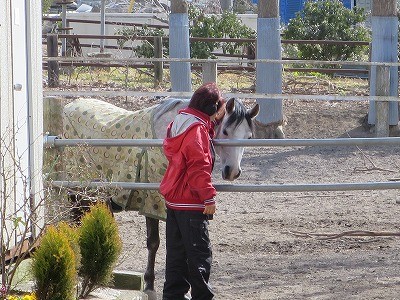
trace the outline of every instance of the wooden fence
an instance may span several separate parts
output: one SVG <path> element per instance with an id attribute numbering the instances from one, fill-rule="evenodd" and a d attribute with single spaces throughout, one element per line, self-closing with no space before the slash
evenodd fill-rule
<path id="1" fill-rule="evenodd" d="M 67 34 L 48 34 L 43 36 L 44 42 L 47 46 L 48 57 L 58 57 L 60 41 L 60 39 L 67 39 L 71 40 L 70 46 L 75 49 L 71 52 L 81 56 L 81 47 L 100 48 L 100 45 L 86 44 L 81 44 L 78 39 L 121 40 L 145 40 L 153 42 L 154 48 L 155 58 L 163 58 L 163 40 L 169 37 L 151 36 L 133 36 L 128 38 L 122 35 L 97 35 Z M 59 61 L 53 59 L 51 64 L 43 64 L 48 71 L 48 79 L 49 85 L 53 87 L 58 85 L 59 71 L 59 66 L 67 66 L 118 67 L 146 68 L 154 70 L 154 78 L 156 84 L 163 80 L 163 68 L 169 68 L 169 64 L 165 64 L 162 62 L 137 63 L 117 62 L 118 59 L 112 62 L 90 61 L 65 61 L 61 56 Z M 285 72 L 317 72 L 321 73 L 349 75 L 368 76 L 369 71 L 366 67 L 356 68 L 339 68 L 335 67 L 329 68 L 312 68 L 284 67 Z M 230 70 L 255 71 L 255 67 L 253 61 L 255 58 L 255 51 L 249 50 L 243 54 L 235 54 L 213 53 L 216 57 L 238 58 L 242 59 L 241 65 L 231 65 L 219 66 L 217 70 Z M 282 44 L 310 44 L 335 45 L 370 46 L 370 42 L 360 41 L 298 40 L 282 40 Z M 245 44 L 255 44 L 257 39 L 223 38 L 211 38 L 191 37 L 190 42 L 217 42 Z M 193 65 L 191 69 L 201 69 L 207 73 L 214 72 L 214 68 L 203 68 L 197 65 Z M 108 45 L 103 47 L 110 49 L 132 50 L 132 47 L 126 47 L 112 46 Z M 248 49 L 253 49 L 253 47 L 248 47 Z M 296 59 L 286 59 L 290 61 Z M 227 59 L 226 63 L 230 63 Z"/>

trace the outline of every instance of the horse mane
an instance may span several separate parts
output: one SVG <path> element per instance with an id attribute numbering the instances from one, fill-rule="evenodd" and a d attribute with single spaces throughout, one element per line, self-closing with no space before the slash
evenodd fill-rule
<path id="1" fill-rule="evenodd" d="M 153 119 L 156 120 L 166 113 L 172 110 L 179 105 L 186 103 L 188 104 L 189 100 L 187 99 L 180 99 L 172 98 L 168 98 L 163 101 L 154 109 L 153 116 L 154 116 Z"/>
<path id="2" fill-rule="evenodd" d="M 233 124 L 235 129 L 239 125 L 244 121 L 242 120 L 246 119 L 248 124 L 251 129 L 253 128 L 253 123 L 251 118 L 248 113 L 247 115 L 247 110 L 243 103 L 238 99 L 236 98 L 234 99 L 235 103 L 235 108 L 232 113 L 229 117 L 225 125 L 227 127 L 231 126 Z"/>

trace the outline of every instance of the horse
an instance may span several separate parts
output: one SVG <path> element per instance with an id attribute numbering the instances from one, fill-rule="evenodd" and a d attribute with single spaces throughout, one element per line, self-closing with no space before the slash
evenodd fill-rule
<path id="1" fill-rule="evenodd" d="M 134 112 L 123 109 L 101 100 L 80 98 L 64 106 L 63 116 L 64 138 L 132 138 L 137 139 L 144 138 L 165 139 L 167 126 L 181 109 L 187 107 L 189 100 L 179 99 L 168 99 L 157 105 Z M 84 154 L 72 149 L 66 153 L 66 169 L 74 174 L 76 165 L 88 165 L 90 169 L 101 172 L 109 180 L 117 181 L 160 182 L 167 166 L 167 162 L 160 147 L 146 147 L 134 149 L 126 147 L 102 147 L 89 149 Z M 115 191 L 112 197 L 113 207 L 117 207 L 123 210 L 138 210 L 146 219 L 148 260 L 144 276 L 144 292 L 154 299 L 155 295 L 154 283 L 155 279 L 154 269 L 156 253 L 160 245 L 159 228 L 159 220 L 165 220 L 166 209 L 162 197 L 158 191 L 133 191 Z M 248 110 L 239 99 L 231 98 L 226 102 L 226 112 L 221 122 L 215 129 L 216 134 L 215 139 L 248 139 L 253 137 L 255 130 L 255 118 L 259 112 L 259 105 L 256 104 Z M 229 181 L 237 179 L 242 172 L 240 164 L 245 147 L 216 146 L 216 152 L 221 160 L 222 168 L 222 178 Z"/>

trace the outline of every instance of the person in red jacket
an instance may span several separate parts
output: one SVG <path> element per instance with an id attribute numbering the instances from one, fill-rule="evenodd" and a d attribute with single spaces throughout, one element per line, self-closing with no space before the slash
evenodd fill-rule
<path id="1" fill-rule="evenodd" d="M 215 197 L 216 191 L 211 182 L 211 175 L 214 163 L 215 155 L 212 139 L 214 135 L 214 125 L 222 118 L 225 111 L 224 102 L 216 83 L 206 83 L 195 91 L 190 101 L 188 108 L 182 110 L 169 125 L 167 131 L 167 136 L 163 144 L 163 150 L 169 162 L 166 172 L 161 182 L 160 191 L 165 198 L 167 210 L 166 231 L 166 261 L 165 280 L 162 300 L 177 300 L 190 299 L 187 293 L 191 290 L 191 300 L 204 300 L 213 299 L 214 294 L 209 284 L 212 256 L 211 244 L 208 233 L 209 220 L 216 211 Z"/>

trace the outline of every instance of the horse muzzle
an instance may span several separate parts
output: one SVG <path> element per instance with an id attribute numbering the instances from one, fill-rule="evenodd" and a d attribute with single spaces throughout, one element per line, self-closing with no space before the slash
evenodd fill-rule
<path id="1" fill-rule="evenodd" d="M 241 169 L 239 168 L 238 167 L 237 172 L 233 172 L 235 171 L 229 166 L 225 166 L 222 172 L 222 178 L 225 180 L 232 181 L 238 178 L 241 174 Z"/>

